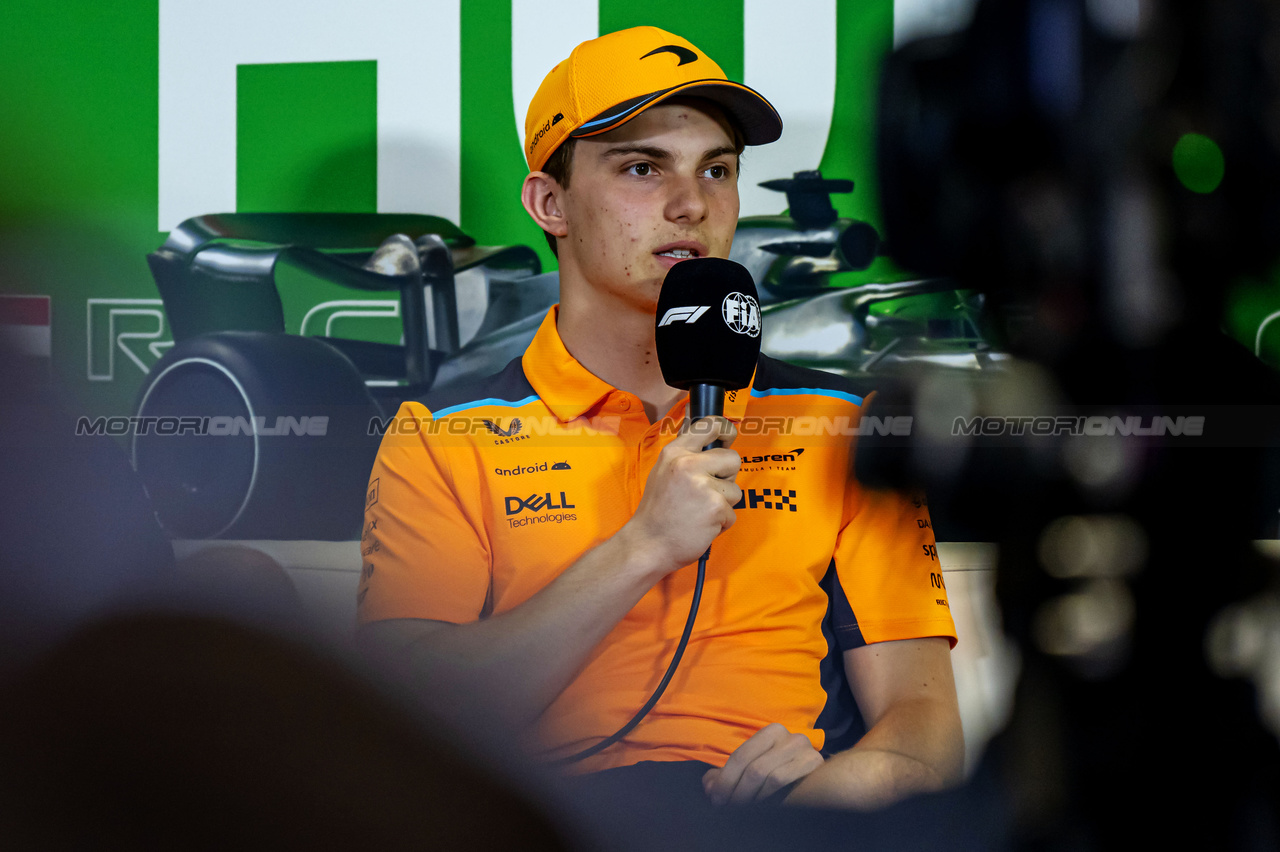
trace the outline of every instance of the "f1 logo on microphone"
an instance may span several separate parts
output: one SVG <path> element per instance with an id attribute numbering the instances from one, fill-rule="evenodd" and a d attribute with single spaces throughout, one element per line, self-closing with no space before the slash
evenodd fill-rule
<path id="1" fill-rule="evenodd" d="M 560 500 L 559 505 L 554 501 L 550 493 L 540 496 L 536 494 L 531 495 L 527 498 L 514 497 L 510 496 L 505 497 L 506 514 L 510 516 L 518 514 L 526 509 L 536 512 L 544 510 L 571 509 L 577 506 L 568 502 L 565 492 L 560 492 Z"/>
<path id="2" fill-rule="evenodd" d="M 658 328 L 678 322 L 694 323 L 708 310 L 710 306 L 689 306 L 685 307 L 678 307 L 669 309 L 658 324 Z"/>

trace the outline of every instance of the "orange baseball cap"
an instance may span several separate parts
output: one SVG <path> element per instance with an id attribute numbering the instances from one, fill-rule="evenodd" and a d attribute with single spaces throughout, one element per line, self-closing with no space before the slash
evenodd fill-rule
<path id="1" fill-rule="evenodd" d="M 531 171 L 538 171 L 565 138 L 593 136 L 614 129 L 652 106 L 676 95 L 694 96 L 718 103 L 735 121 L 749 145 L 767 144 L 781 137 L 782 121 L 774 107 L 754 89 L 728 79 L 720 67 L 686 39 L 655 27 L 643 26 L 610 33 L 581 43 L 545 77 L 530 104 L 525 123 L 526 158 Z"/>

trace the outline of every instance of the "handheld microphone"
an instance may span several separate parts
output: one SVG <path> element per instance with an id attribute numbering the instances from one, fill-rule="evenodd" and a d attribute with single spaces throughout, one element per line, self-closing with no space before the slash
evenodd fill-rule
<path id="1" fill-rule="evenodd" d="M 689 421 L 723 414 L 725 391 L 745 388 L 751 381 L 760 350 L 761 317 L 754 281 L 746 268 L 731 260 L 709 257 L 681 261 L 668 271 L 658 299 L 655 334 L 658 361 L 667 385 L 689 391 Z M 715 440 L 707 448 L 721 445 Z"/>

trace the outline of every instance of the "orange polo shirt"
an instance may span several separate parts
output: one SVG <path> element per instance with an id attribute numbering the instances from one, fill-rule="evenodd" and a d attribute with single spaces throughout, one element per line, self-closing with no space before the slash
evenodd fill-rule
<path id="1" fill-rule="evenodd" d="M 586 772 L 649 760 L 700 760 L 717 766 L 757 730 L 774 721 L 809 737 L 816 749 L 846 747 L 854 708 L 843 677 L 841 651 L 876 641 L 955 634 L 924 500 L 861 488 L 849 472 L 862 401 L 839 376 L 798 368 L 762 355 L 751 387 L 728 395 L 724 414 L 739 425 L 734 449 L 744 458 L 737 480 L 744 493 L 736 523 L 712 544 L 700 609 L 684 659 L 660 701 L 626 738 L 574 767 Z M 650 468 L 685 419 L 686 401 L 651 425 L 638 398 L 596 378 L 568 353 L 558 335 L 553 307 L 523 357 L 454 400 L 404 403 L 384 437 L 371 475 L 362 552 L 366 553 L 358 593 L 360 623 L 410 617 L 462 623 L 500 614 L 519 606 L 588 550 L 612 536 L 636 511 Z M 552 759 L 587 748 L 622 727 L 647 700 L 666 670 L 687 618 L 697 569 L 690 565 L 658 582 L 596 648 L 582 672 L 541 716 L 534 747 Z"/>

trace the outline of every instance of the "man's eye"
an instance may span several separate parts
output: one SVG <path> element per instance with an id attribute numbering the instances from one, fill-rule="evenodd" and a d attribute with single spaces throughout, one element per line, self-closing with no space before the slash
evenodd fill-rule
<path id="1" fill-rule="evenodd" d="M 650 174 L 651 168 L 648 163 L 637 163 L 629 167 L 628 171 L 638 176 L 646 176 Z"/>
<path id="2" fill-rule="evenodd" d="M 717 165 L 708 168 L 705 172 L 707 174 L 713 179 L 719 180 L 728 177 L 728 168 L 722 165 Z"/>

